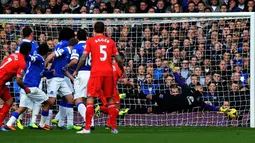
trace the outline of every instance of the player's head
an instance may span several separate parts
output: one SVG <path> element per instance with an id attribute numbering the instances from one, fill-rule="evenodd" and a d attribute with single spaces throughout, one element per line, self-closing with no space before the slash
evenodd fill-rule
<path id="1" fill-rule="evenodd" d="M 77 33 L 77 39 L 80 41 L 86 41 L 87 39 L 87 34 L 86 30 L 82 29 L 80 29 Z"/>
<path id="2" fill-rule="evenodd" d="M 26 38 L 33 38 L 33 31 L 29 26 L 25 26 L 27 27 L 23 28 L 22 33 L 23 33 L 23 37 Z M 28 40 L 32 40 L 34 39 L 30 39 Z"/>
<path id="3" fill-rule="evenodd" d="M 31 43 L 25 42 L 23 42 L 20 46 L 20 51 L 19 51 L 22 55 L 27 56 L 30 54 L 32 47 Z"/>
<path id="4" fill-rule="evenodd" d="M 79 41 L 75 38 L 71 38 L 68 42 L 68 46 L 71 47 L 75 46 L 78 42 Z"/>
<path id="5" fill-rule="evenodd" d="M 104 31 L 104 27 L 105 27 L 103 22 L 96 22 L 94 26 L 94 31 L 97 33 L 102 33 L 103 35 Z"/>
<path id="6" fill-rule="evenodd" d="M 75 37 L 74 31 L 70 28 L 66 28 L 68 27 L 64 28 L 59 32 L 59 41 L 60 41 L 64 40 L 69 41 L 70 39 Z"/>
<path id="7" fill-rule="evenodd" d="M 42 56 L 46 56 L 48 54 L 49 50 L 49 46 L 46 44 L 41 44 L 41 46 L 40 44 L 38 48 L 37 51 L 38 49 L 38 54 L 40 54 Z"/>

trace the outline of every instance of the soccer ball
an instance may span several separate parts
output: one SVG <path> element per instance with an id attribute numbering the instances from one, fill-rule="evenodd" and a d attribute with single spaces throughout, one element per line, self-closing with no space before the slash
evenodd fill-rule
<path id="1" fill-rule="evenodd" d="M 233 109 L 229 109 L 229 112 L 228 110 L 227 115 L 231 118 L 236 118 L 238 115 L 238 111 L 236 109 L 232 108 Z"/>

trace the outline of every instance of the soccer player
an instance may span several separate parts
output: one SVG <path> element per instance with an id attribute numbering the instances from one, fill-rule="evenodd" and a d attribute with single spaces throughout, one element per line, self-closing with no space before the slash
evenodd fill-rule
<path id="1" fill-rule="evenodd" d="M 146 97 L 153 102 L 156 102 L 158 105 L 158 107 L 153 108 L 153 112 L 156 113 L 162 113 L 167 112 L 169 113 L 181 110 L 190 109 L 194 108 L 195 107 L 201 107 L 207 110 L 214 111 L 218 111 L 226 113 L 229 110 L 225 109 L 221 109 L 216 106 L 211 105 L 206 103 L 203 99 L 202 97 L 202 93 L 201 93 L 203 89 L 201 85 L 198 82 L 194 90 L 194 88 L 189 88 L 186 86 L 180 87 L 176 84 L 172 84 L 169 88 L 169 92 L 165 92 L 161 91 L 157 92 L 155 96 L 150 95 Z"/>
<path id="2" fill-rule="evenodd" d="M 30 89 L 30 93 L 28 94 L 27 95 L 23 89 L 20 92 L 20 104 L 18 109 L 14 112 L 13 112 L 11 117 L 5 126 L 5 129 L 12 130 L 16 130 L 13 126 L 12 128 L 13 123 L 18 119 L 19 115 L 26 111 L 28 107 L 31 110 L 34 106 L 35 103 L 39 108 L 44 101 L 48 102 L 48 97 L 39 87 L 41 80 L 42 76 L 50 75 L 53 74 L 53 71 L 45 71 L 44 68 L 44 60 L 47 56 L 48 50 L 49 50 L 48 45 L 44 44 L 39 46 L 38 50 L 38 54 L 35 55 L 27 59 L 31 62 L 24 77 L 24 85 Z M 35 120 L 31 122 L 35 122 Z"/>
<path id="3" fill-rule="evenodd" d="M 20 48 L 21 44 L 26 43 L 30 43 L 32 47 L 31 46 L 31 50 L 30 55 L 32 56 L 37 54 L 37 51 L 38 45 L 34 40 L 34 33 L 31 27 L 27 26 L 22 30 L 22 31 L 24 39 L 21 41 L 21 43 L 17 48 L 15 52 L 18 53 L 19 53 Z"/>
<path id="4" fill-rule="evenodd" d="M 22 33 L 24 38 L 21 43 L 17 48 L 15 52 L 18 53 L 20 48 L 20 45 L 24 43 L 28 43 L 31 44 L 32 48 L 31 49 L 30 56 L 36 55 L 37 53 L 38 44 L 34 41 L 34 33 L 31 27 L 27 26 L 23 28 Z M 35 121 L 40 110 L 40 106 L 35 104 L 34 105 L 34 106 L 32 110 L 32 114 L 31 121 L 29 125 L 30 128 L 38 128 L 38 127 L 35 123 Z M 22 123 L 22 120 L 26 112 L 22 112 L 24 113 L 20 115 L 18 121 L 17 119 L 17 124 L 18 128 L 23 129 L 24 129 L 24 127 Z M 27 60 L 26 61 L 27 67 L 29 66 L 29 62 L 31 61 Z"/>
<path id="5" fill-rule="evenodd" d="M 27 43 L 23 43 L 20 47 L 19 53 L 12 54 L 4 59 L 0 66 L 0 96 L 4 102 L 5 102 L 3 106 L 0 110 L 0 131 L 8 131 L 2 127 L 3 120 L 4 120 L 8 113 L 11 106 L 13 102 L 12 97 L 9 91 L 9 90 L 5 84 L 7 82 L 13 78 L 16 74 L 16 81 L 19 86 L 24 90 L 26 94 L 30 93 L 30 89 L 24 85 L 23 80 L 24 73 L 26 69 L 26 63 L 25 59 L 29 54 L 31 50 L 31 44 Z"/>
<path id="6" fill-rule="evenodd" d="M 118 80 L 122 77 L 122 72 L 115 60 L 114 58 L 112 63 L 113 73 L 114 80 L 113 87 L 113 102 L 114 102 L 117 109 L 118 112 L 120 109 L 120 97 L 118 92 L 117 85 Z M 101 115 L 100 114 L 100 111 L 106 114 L 108 114 L 107 101 L 105 97 L 106 96 L 100 96 L 100 99 L 102 103 L 102 106 L 96 105 L 95 111 L 97 116 Z M 111 124 L 110 119 L 109 117 L 108 120 L 106 124 L 107 129 L 108 128 L 111 128 Z M 124 54 L 122 53 L 120 53 L 121 60 L 123 63 L 124 58 Z"/>
<path id="7" fill-rule="evenodd" d="M 71 54 L 72 47 L 78 43 L 77 39 L 73 38 L 74 36 L 74 31 L 69 28 L 65 28 L 60 31 L 60 41 L 54 50 L 46 59 L 44 64 L 46 68 L 48 64 L 48 63 L 53 60 L 53 61 L 52 65 L 50 69 L 55 71 L 55 72 L 54 76 L 48 77 L 47 78 L 47 94 L 49 97 L 50 102 L 49 104 L 45 104 L 42 111 L 42 115 L 40 123 L 40 127 L 43 129 L 47 130 L 51 129 L 49 125 L 45 123 L 48 116 L 50 107 L 55 103 L 57 94 L 58 94 L 65 97 L 67 101 L 67 106 L 72 108 L 67 108 L 65 112 L 69 115 L 72 115 L 73 109 L 73 100 L 72 91 L 68 85 L 65 79 L 65 70 L 63 70 L 69 62 Z M 67 39 L 70 39 L 67 44 Z"/>
<path id="8" fill-rule="evenodd" d="M 87 96 L 87 85 L 89 80 L 91 67 L 91 55 L 89 55 L 86 60 L 86 63 L 81 67 L 79 73 L 78 71 L 78 76 L 74 79 L 72 75 L 68 76 L 74 81 L 74 88 L 75 92 L 74 97 L 75 103 L 78 110 L 78 111 L 85 121 L 86 117 L 86 107 L 83 102 L 86 100 L 84 100 Z M 77 38 L 79 41 L 79 43 L 73 47 L 72 53 L 71 56 L 71 61 L 68 65 L 68 69 L 71 68 L 71 70 L 75 70 L 79 61 L 79 60 L 82 56 L 83 53 L 86 46 L 87 33 L 85 30 L 81 29 L 77 32 Z M 94 129 L 94 122 L 92 117 L 92 122 L 91 129 Z"/>
<path id="9" fill-rule="evenodd" d="M 94 114 L 94 98 L 96 97 L 105 96 L 108 101 L 108 110 L 110 117 L 112 128 L 111 127 L 112 133 L 118 133 L 118 130 L 116 128 L 116 119 L 118 112 L 112 98 L 113 92 L 113 77 L 112 60 L 112 56 L 116 56 L 116 61 L 123 72 L 123 66 L 118 53 L 115 42 L 111 39 L 103 35 L 104 31 L 104 24 L 101 22 L 95 22 L 94 28 L 95 36 L 91 38 L 86 41 L 86 48 L 83 55 L 80 60 L 76 69 L 73 74 L 75 78 L 78 72 L 85 63 L 86 59 L 91 52 L 91 58 L 92 62 L 91 67 L 92 67 L 89 81 L 88 82 L 87 108 L 86 115 L 86 123 L 85 127 L 86 128 L 76 133 L 85 134 L 91 133 L 90 129 L 91 125 L 91 121 Z"/>

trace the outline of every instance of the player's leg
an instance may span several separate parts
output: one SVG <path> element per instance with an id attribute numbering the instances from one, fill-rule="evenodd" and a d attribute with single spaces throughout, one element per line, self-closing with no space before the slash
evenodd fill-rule
<path id="1" fill-rule="evenodd" d="M 64 124 L 66 116 L 67 116 L 65 108 L 66 105 L 64 104 L 63 103 L 61 100 L 62 104 L 60 105 L 59 106 L 59 110 L 57 115 L 58 123 L 58 127 L 62 129 L 66 129 L 65 124 Z"/>
<path id="2" fill-rule="evenodd" d="M 39 104 L 34 104 L 32 110 L 32 115 L 31 120 L 29 126 L 29 127 L 33 129 L 37 129 L 38 127 L 36 124 L 36 120 L 41 108 L 41 105 Z"/>
<path id="3" fill-rule="evenodd" d="M 116 128 L 117 124 L 116 120 L 118 115 L 118 109 L 117 109 L 113 99 L 113 77 L 105 77 L 103 81 L 104 82 L 103 85 L 103 94 L 106 96 L 108 104 L 108 112 L 110 119 L 109 117 L 110 122 L 109 120 L 111 127 L 112 133 L 118 133 L 118 132 Z"/>
<path id="4" fill-rule="evenodd" d="M 0 131 L 8 131 L 2 127 L 3 121 L 6 117 L 13 102 L 13 101 L 12 97 L 7 87 L 6 86 L 2 86 L 1 88 L 0 86 L 1 91 L 0 89 L 1 94 L 0 95 L 2 99 L 4 102 L 4 104 L 0 110 Z"/>
<path id="5" fill-rule="evenodd" d="M 48 118 L 49 114 L 49 110 L 54 104 L 56 100 L 57 92 L 60 86 L 60 83 L 58 82 L 58 78 L 51 78 L 53 79 L 48 79 L 47 82 L 47 95 L 49 98 L 45 103 L 43 107 L 42 106 L 41 116 L 40 125 L 39 123 L 40 127 L 41 128 L 46 130 L 50 130 L 50 127 L 47 123 L 46 125 L 46 121 Z"/>
<path id="6" fill-rule="evenodd" d="M 27 107 L 24 107 L 20 106 L 16 111 L 12 113 L 12 115 L 8 121 L 5 126 L 5 129 L 10 130 L 16 130 L 13 126 L 13 125 L 17 119 L 18 119 L 20 114 L 21 114 L 27 110 Z"/>
<path id="7" fill-rule="evenodd" d="M 98 96 L 102 95 L 101 84 L 102 86 L 101 82 L 102 84 L 101 80 L 101 77 L 90 77 L 88 84 L 88 96 L 86 102 L 87 104 L 86 119 L 85 129 L 82 130 L 76 133 L 82 134 L 86 134 L 90 133 L 90 131 L 93 115 L 94 117 L 94 97 L 100 97 Z"/>
<path id="8" fill-rule="evenodd" d="M 108 115 L 107 101 L 105 97 L 106 96 L 100 95 L 99 99 L 101 100 L 102 105 L 100 106 L 97 104 L 95 108 L 95 113 L 98 118 L 100 116 L 100 112 L 104 112 L 103 113 Z"/>
<path id="9" fill-rule="evenodd" d="M 27 112 L 27 110 L 25 111 L 19 115 L 18 119 L 17 120 L 17 127 L 22 130 L 24 129 L 23 120 L 23 119 Z M 20 102 L 20 104 L 21 104 L 21 103 Z"/>

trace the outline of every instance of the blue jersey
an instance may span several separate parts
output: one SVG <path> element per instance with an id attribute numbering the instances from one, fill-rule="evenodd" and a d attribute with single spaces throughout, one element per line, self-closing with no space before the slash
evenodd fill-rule
<path id="1" fill-rule="evenodd" d="M 55 59 L 54 59 L 52 64 L 51 69 L 54 69 L 55 71 L 55 75 L 52 77 L 59 77 L 64 78 L 65 74 L 65 70 L 64 69 L 66 65 L 70 62 L 71 52 L 70 48 L 68 46 L 68 41 L 62 41 L 58 43 L 54 50 L 54 51 L 56 55 Z M 49 78 L 53 78 L 51 77 L 46 77 Z"/>
<path id="2" fill-rule="evenodd" d="M 33 56 L 31 56 L 31 57 L 29 65 L 28 65 L 26 73 L 24 79 L 24 84 L 28 87 L 39 87 L 39 85 L 41 81 L 42 75 L 43 77 L 44 65 L 44 61 L 43 57 L 38 54 L 37 54 Z"/>
<path id="3" fill-rule="evenodd" d="M 20 42 L 20 45 L 18 45 L 17 50 L 16 48 L 16 52 L 19 52 L 20 48 L 20 46 L 22 44 L 26 42 L 31 43 L 32 47 L 30 54 L 32 56 L 37 54 L 37 51 L 38 45 L 36 41 L 30 41 L 26 39 L 23 39 L 21 43 Z"/>
<path id="4" fill-rule="evenodd" d="M 76 59 L 79 61 L 79 60 L 82 56 L 85 48 L 86 46 L 86 42 L 84 41 L 80 41 L 78 44 L 73 47 L 71 56 L 71 60 Z M 79 69 L 81 70 L 90 71 L 91 69 L 91 55 L 89 55 L 86 60 L 85 65 L 84 65 Z M 72 67 L 72 70 L 75 70 L 77 67 L 77 65 L 76 65 Z"/>

